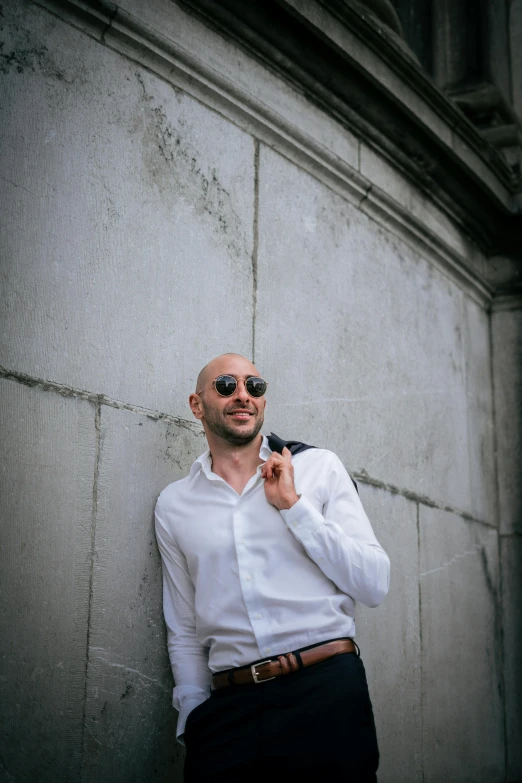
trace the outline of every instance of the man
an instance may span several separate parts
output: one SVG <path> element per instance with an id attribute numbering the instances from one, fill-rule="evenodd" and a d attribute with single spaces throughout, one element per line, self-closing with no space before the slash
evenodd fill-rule
<path id="1" fill-rule="evenodd" d="M 168 486 L 160 495 L 156 509 L 156 534 L 163 561 L 164 605 L 170 659 L 175 680 L 174 705 L 179 711 L 177 735 L 186 744 L 185 783 L 204 781 L 245 782 L 252 773 L 255 780 L 315 780 L 319 774 L 338 773 L 339 780 L 361 783 L 376 780 L 378 754 L 372 710 L 362 662 L 353 640 L 355 601 L 374 607 L 384 599 L 389 587 L 389 559 L 374 536 L 355 487 L 338 458 L 331 452 L 311 447 L 292 456 L 287 447 L 280 454 L 270 449 L 267 438 L 260 433 L 264 417 L 266 383 L 249 360 L 236 354 L 225 354 L 212 360 L 201 372 L 189 402 L 193 414 L 203 425 L 210 449 L 195 461 L 187 477 Z"/>

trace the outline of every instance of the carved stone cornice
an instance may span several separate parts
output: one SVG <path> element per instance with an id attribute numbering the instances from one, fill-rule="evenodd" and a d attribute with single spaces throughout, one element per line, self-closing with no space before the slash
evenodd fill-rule
<path id="1" fill-rule="evenodd" d="M 370 12 L 381 22 L 398 35 L 403 37 L 403 32 L 399 17 L 392 3 L 388 0 L 364 0 L 364 2 L 357 0 L 361 13 Z"/>
<path id="2" fill-rule="evenodd" d="M 382 151 L 408 173 L 409 177 L 463 226 L 487 254 L 520 252 L 519 241 L 522 231 L 520 180 L 499 153 L 419 66 L 414 56 L 392 29 L 375 23 L 375 13 L 362 10 L 359 0 L 249 0 L 179 0 L 180 4 L 247 48 L 250 52 L 291 81 L 309 97 L 358 136 Z"/>
<path id="3" fill-rule="evenodd" d="M 477 84 L 464 86 L 444 91 L 472 122 L 486 140 L 500 151 L 512 169 L 515 180 L 522 184 L 522 129 L 516 113 L 506 100 L 498 87 L 491 83 L 483 82 Z"/>

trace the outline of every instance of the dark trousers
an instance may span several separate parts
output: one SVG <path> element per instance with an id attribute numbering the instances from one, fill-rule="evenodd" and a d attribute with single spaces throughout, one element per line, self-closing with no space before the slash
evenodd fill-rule
<path id="1" fill-rule="evenodd" d="M 251 774 L 256 781 L 264 776 L 267 781 L 314 781 L 328 773 L 336 774 L 340 783 L 375 783 L 379 756 L 372 708 L 362 661 L 355 653 L 336 655 L 320 663 L 258 685 L 233 686 L 212 692 L 211 697 L 190 713 L 185 730 L 186 755 L 184 783 L 237 783 L 245 783 Z"/>

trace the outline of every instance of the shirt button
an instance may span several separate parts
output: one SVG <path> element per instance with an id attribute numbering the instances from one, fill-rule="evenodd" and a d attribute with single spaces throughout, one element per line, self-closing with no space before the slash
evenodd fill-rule
<path id="1" fill-rule="evenodd" d="M 255 619 L 260 619 L 262 618 L 262 614 L 260 613 L 256 613 L 255 615 Z"/>
<path id="2" fill-rule="evenodd" d="M 249 581 L 251 578 L 250 574 L 245 574 L 245 580 Z"/>
<path id="3" fill-rule="evenodd" d="M 266 655 L 271 653 L 271 649 L 270 647 L 266 647 L 264 651 Z"/>

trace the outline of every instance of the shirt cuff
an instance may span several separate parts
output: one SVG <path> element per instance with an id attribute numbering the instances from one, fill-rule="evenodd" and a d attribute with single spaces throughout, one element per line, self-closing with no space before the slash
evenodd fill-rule
<path id="1" fill-rule="evenodd" d="M 184 735 L 185 725 L 189 715 L 192 711 L 194 709 L 206 700 L 209 696 L 202 696 L 200 697 L 185 697 L 182 701 L 180 707 L 176 732 L 176 738 L 179 744 L 185 746 Z"/>

